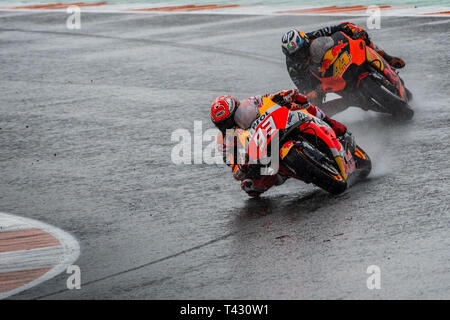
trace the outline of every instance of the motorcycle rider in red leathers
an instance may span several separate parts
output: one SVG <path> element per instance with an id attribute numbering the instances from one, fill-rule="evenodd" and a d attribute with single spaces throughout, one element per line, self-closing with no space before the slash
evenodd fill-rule
<path id="1" fill-rule="evenodd" d="M 220 96 L 215 99 L 211 106 L 211 120 L 221 132 L 218 137 L 218 150 L 223 153 L 225 162 L 229 153 L 233 151 L 234 145 L 234 138 L 228 139 L 226 134 L 226 130 L 239 128 L 244 130 L 249 128 L 254 120 L 258 118 L 260 114 L 258 109 L 262 106 L 262 97 L 269 97 L 276 103 L 292 110 L 305 109 L 311 114 L 323 120 L 330 125 L 338 137 L 342 137 L 347 131 L 346 126 L 339 122 L 330 118 L 319 108 L 309 103 L 307 97 L 296 90 L 284 90 L 274 94 L 268 94 L 260 96 L 252 96 L 240 102 L 234 97 L 229 95 Z M 235 180 L 241 181 L 241 187 L 250 197 L 256 197 L 271 188 L 272 186 L 284 183 L 287 177 L 278 173 L 274 175 L 258 175 L 258 177 L 249 177 L 250 164 L 232 164 L 232 169 Z"/>

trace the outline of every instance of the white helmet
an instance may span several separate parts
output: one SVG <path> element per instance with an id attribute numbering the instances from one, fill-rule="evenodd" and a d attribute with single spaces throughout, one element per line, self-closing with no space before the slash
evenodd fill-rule
<path id="1" fill-rule="evenodd" d="M 282 50 L 285 55 L 291 55 L 298 52 L 303 52 L 309 48 L 309 40 L 307 36 L 302 32 L 298 30 L 291 29 L 282 36 Z"/>

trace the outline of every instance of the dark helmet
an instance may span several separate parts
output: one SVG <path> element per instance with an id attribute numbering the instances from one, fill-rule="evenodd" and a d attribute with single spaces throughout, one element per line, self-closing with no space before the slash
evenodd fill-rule
<path id="1" fill-rule="evenodd" d="M 293 57 L 305 58 L 308 57 L 310 43 L 308 37 L 302 32 L 298 30 L 292 29 L 285 33 L 282 37 L 282 43 L 281 45 L 283 53 L 288 56 Z"/>

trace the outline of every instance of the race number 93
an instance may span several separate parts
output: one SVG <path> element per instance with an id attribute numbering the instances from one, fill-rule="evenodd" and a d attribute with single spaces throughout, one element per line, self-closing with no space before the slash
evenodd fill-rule
<path id="1" fill-rule="evenodd" d="M 253 138 L 256 146 L 258 147 L 260 152 L 264 152 L 264 149 L 267 141 L 267 137 L 271 136 L 276 130 L 276 126 L 273 118 L 271 116 L 265 120 L 260 126 L 255 134 Z"/>

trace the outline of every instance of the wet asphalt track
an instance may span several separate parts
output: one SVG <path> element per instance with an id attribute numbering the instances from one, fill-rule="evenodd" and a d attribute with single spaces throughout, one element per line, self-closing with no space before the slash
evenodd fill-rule
<path id="1" fill-rule="evenodd" d="M 302 25 L 306 31 L 347 20 L 343 17 L 194 15 L 82 14 L 82 30 L 66 30 L 64 13 L 0 12 L 0 174 L 0 211 L 31 217 L 54 225 L 72 233 L 81 243 L 82 290 L 65 290 L 67 274 L 63 274 L 12 298 L 85 299 L 91 298 L 160 299 L 251 299 L 450 298 L 449 121 L 450 20 L 438 18 L 383 18 L 381 30 L 371 32 L 374 40 L 389 52 L 404 57 L 408 64 L 401 74 L 417 97 L 413 104 L 417 115 L 410 123 L 396 124 L 389 117 L 352 108 L 336 117 L 346 122 L 358 141 L 373 158 L 374 168 L 370 178 L 339 196 L 332 196 L 314 187 L 293 181 L 270 191 L 260 200 L 249 200 L 232 178 L 227 167 L 204 165 L 175 166 L 170 160 L 172 131 L 181 127 L 193 132 L 193 120 L 203 120 L 204 129 L 210 128 L 208 109 L 213 97 L 223 93 L 232 93 L 240 98 L 291 87 L 279 46 L 281 34 L 291 26 Z M 368 265 L 378 265 L 381 269 L 382 290 L 367 290 Z M 365 18 L 353 18 L 353 22 L 365 25 Z"/>

